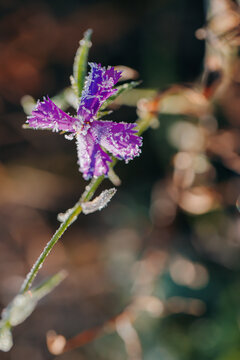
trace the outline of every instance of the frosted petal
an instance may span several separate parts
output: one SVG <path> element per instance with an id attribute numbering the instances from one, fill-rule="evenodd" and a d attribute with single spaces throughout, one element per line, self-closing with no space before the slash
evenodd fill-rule
<path id="1" fill-rule="evenodd" d="M 83 174 L 84 179 L 88 179 L 92 177 L 97 177 L 103 175 L 107 175 L 109 168 L 108 162 L 111 162 L 111 158 L 101 149 L 100 145 L 96 143 L 89 132 L 85 135 L 79 134 L 76 135 L 77 140 L 78 162 L 80 166 L 80 170 Z"/>
<path id="2" fill-rule="evenodd" d="M 32 113 L 27 119 L 27 123 L 29 123 L 29 126 L 35 129 L 51 129 L 54 131 L 61 131 L 75 132 L 76 127 L 79 121 L 75 118 L 72 117 L 63 111 L 53 102 L 48 98 L 40 102 L 39 100 L 36 106 Z"/>
<path id="3" fill-rule="evenodd" d="M 114 70 L 114 67 L 105 68 L 95 63 L 90 63 L 91 70 L 86 80 L 79 107 L 78 112 L 78 116 L 86 121 L 90 121 L 94 117 L 101 106 L 106 99 L 115 93 L 118 89 L 113 89 L 113 87 L 117 82 L 121 76 L 121 72 Z"/>
<path id="4" fill-rule="evenodd" d="M 141 151 L 140 147 L 142 144 L 142 138 L 136 135 L 137 131 L 136 128 L 136 124 L 123 123 L 117 123 L 109 121 L 93 121 L 90 131 L 95 141 L 102 146 L 116 157 L 120 159 L 124 159 L 126 161 L 130 160 L 139 155 Z"/>

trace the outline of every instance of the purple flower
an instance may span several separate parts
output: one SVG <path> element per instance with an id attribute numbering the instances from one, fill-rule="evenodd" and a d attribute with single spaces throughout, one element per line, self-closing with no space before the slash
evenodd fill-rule
<path id="1" fill-rule="evenodd" d="M 39 129 L 51 129 L 54 131 L 65 131 L 71 134 L 65 136 L 70 139 L 76 137 L 78 156 L 78 162 L 80 166 L 80 170 L 86 180 L 94 176 L 107 175 L 109 168 L 109 164 L 112 160 L 106 151 L 107 151 L 119 159 L 123 159 L 127 162 L 140 154 L 140 148 L 142 141 L 141 137 L 137 136 L 136 124 L 131 124 L 122 122 L 118 123 L 110 121 L 106 121 L 96 120 L 98 111 L 106 99 L 112 95 L 118 90 L 113 88 L 121 76 L 121 72 L 114 70 L 114 67 L 105 68 L 95 63 L 90 63 L 91 70 L 87 78 L 77 112 L 77 117 L 73 117 L 69 115 L 56 106 L 49 98 L 43 100 L 43 102 L 38 101 L 36 107 L 28 118 L 27 121 L 32 128 Z"/>

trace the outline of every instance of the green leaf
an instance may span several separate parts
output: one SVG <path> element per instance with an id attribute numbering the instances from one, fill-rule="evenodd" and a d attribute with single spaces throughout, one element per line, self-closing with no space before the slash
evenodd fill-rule
<path id="1" fill-rule="evenodd" d="M 68 273 L 64 270 L 62 270 L 48 279 L 38 286 L 31 290 L 32 296 L 36 298 L 39 300 L 43 297 L 47 295 L 49 293 L 56 287 L 66 278 L 67 274 Z"/>
<path id="2" fill-rule="evenodd" d="M 91 46 L 91 41 L 90 41 L 92 33 L 92 29 L 88 29 L 84 34 L 84 38 L 80 41 L 80 45 L 76 53 L 75 60 L 74 58 L 73 73 L 73 77 L 71 77 L 72 86 L 78 97 L 81 97 L 82 92 L 84 85 L 86 75 L 89 50 Z"/>
<path id="3" fill-rule="evenodd" d="M 94 199 L 90 201 L 86 202 L 87 201 L 81 203 L 83 213 L 86 215 L 94 212 L 98 210 L 100 211 L 101 210 L 108 204 L 111 199 L 115 194 L 117 190 L 114 188 L 113 188 L 106 190 L 102 191 L 102 193 Z"/>
<path id="4" fill-rule="evenodd" d="M 110 105 L 117 97 L 123 93 L 132 89 L 139 85 L 142 82 L 140 81 L 131 81 L 133 82 L 126 83 L 116 87 L 117 91 L 114 95 L 110 96 L 104 103 L 100 109 L 100 111 L 102 111 Z"/>

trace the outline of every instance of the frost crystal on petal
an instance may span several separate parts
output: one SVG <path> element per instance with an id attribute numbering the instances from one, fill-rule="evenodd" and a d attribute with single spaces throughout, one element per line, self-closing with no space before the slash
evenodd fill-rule
<path id="1" fill-rule="evenodd" d="M 116 157 L 128 161 L 139 155 L 141 151 L 140 146 L 142 145 L 142 141 L 141 137 L 137 136 L 136 124 L 122 123 L 117 123 L 110 121 L 94 121 L 90 131 L 95 141 L 102 146 Z"/>
<path id="2" fill-rule="evenodd" d="M 89 214 L 94 212 L 98 210 L 100 211 L 101 210 L 108 204 L 111 199 L 115 194 L 117 190 L 115 188 L 111 188 L 102 192 L 100 195 L 93 200 L 88 202 L 82 202 L 81 204 L 82 210 L 84 214 Z"/>
<path id="3" fill-rule="evenodd" d="M 90 63 L 91 70 L 86 80 L 81 100 L 78 111 L 78 116 L 82 116 L 86 121 L 90 121 L 94 117 L 105 100 L 112 95 L 118 90 L 112 88 L 118 81 L 121 76 L 121 72 L 114 70 L 114 67 L 110 67 L 107 69 L 95 63 Z"/>
<path id="4" fill-rule="evenodd" d="M 109 169 L 108 162 L 111 162 L 111 159 L 108 154 L 103 151 L 99 145 L 93 140 L 95 139 L 88 133 L 84 136 L 78 133 L 76 137 L 77 139 L 78 163 L 80 166 L 80 170 L 83 174 L 83 176 L 86 180 L 92 177 L 96 177 L 107 174 Z"/>
<path id="5" fill-rule="evenodd" d="M 72 117 L 63 111 L 53 102 L 48 98 L 40 102 L 39 100 L 35 108 L 32 112 L 32 114 L 28 117 L 27 121 L 29 124 L 29 126 L 35 129 L 51 129 L 54 131 L 64 131 L 75 132 L 75 125 L 78 120 Z"/>

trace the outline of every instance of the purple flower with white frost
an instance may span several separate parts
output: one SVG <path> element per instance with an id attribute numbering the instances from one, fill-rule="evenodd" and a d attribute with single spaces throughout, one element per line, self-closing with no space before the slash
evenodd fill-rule
<path id="1" fill-rule="evenodd" d="M 118 90 L 113 88 L 121 76 L 121 72 L 117 71 L 112 67 L 105 68 L 95 63 L 90 63 L 91 71 L 87 77 L 78 108 L 76 117 L 70 116 L 59 108 L 48 98 L 38 102 L 34 110 L 27 120 L 30 127 L 36 129 L 51 129 L 54 131 L 64 131 L 71 134 L 65 136 L 69 139 L 76 137 L 79 168 L 86 180 L 90 178 L 108 174 L 109 168 L 109 164 L 112 160 L 107 151 L 119 159 L 123 159 L 127 162 L 140 154 L 140 148 L 142 141 L 141 137 L 137 136 L 136 124 L 125 123 L 123 122 L 119 123 L 108 121 L 97 120 L 97 113 L 104 102 Z"/>

